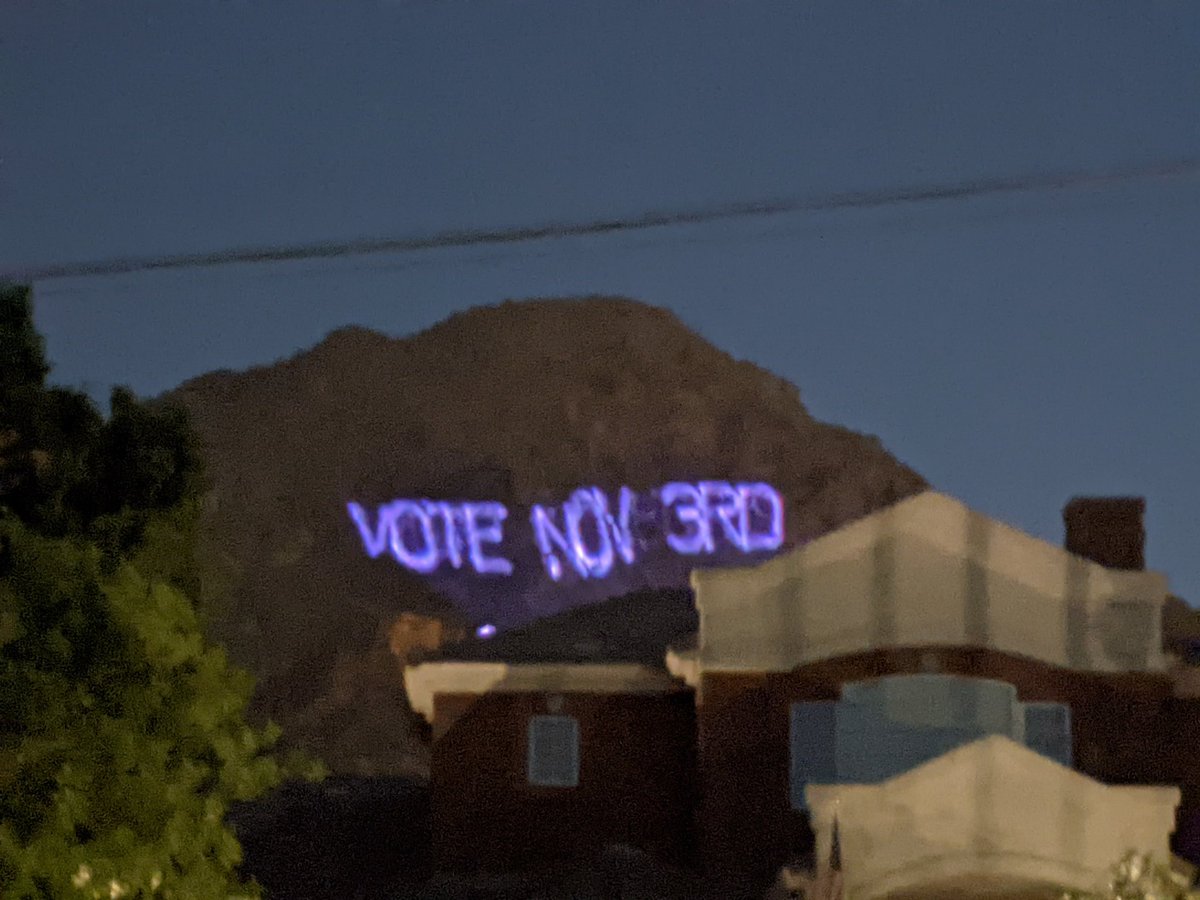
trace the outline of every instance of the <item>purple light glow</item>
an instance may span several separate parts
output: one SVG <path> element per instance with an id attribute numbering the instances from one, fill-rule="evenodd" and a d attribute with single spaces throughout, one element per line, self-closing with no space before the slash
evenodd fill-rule
<path id="1" fill-rule="evenodd" d="M 613 543 L 610 531 L 611 516 L 608 512 L 607 499 L 598 488 L 580 488 L 564 506 L 571 545 L 574 555 L 583 562 L 588 575 L 595 578 L 603 578 L 611 571 L 614 559 Z M 597 548 L 595 553 L 590 552 L 584 537 L 584 515 L 590 512 L 594 520 L 594 530 L 597 540 Z"/>
<path id="2" fill-rule="evenodd" d="M 713 552 L 714 547 L 710 522 L 704 496 L 699 487 L 685 483 L 672 482 L 662 487 L 661 496 L 664 507 L 670 508 L 681 523 L 691 526 L 693 530 L 690 535 L 682 535 L 668 531 L 666 538 L 667 542 L 677 553 L 688 555 Z"/>
<path id="3" fill-rule="evenodd" d="M 433 526 L 432 518 L 420 503 L 409 500 L 399 500 L 391 505 L 390 548 L 395 559 L 403 565 L 419 573 L 426 574 L 437 568 L 440 557 Z M 408 539 L 414 529 L 407 527 L 410 523 L 415 524 L 419 530 L 420 536 L 419 549 L 415 550 L 410 547 Z"/>
<path id="4" fill-rule="evenodd" d="M 534 505 L 531 510 L 531 520 L 535 534 L 535 538 L 543 558 L 545 568 L 552 580 L 559 581 L 563 573 L 562 565 L 554 551 L 555 545 L 565 554 L 581 577 L 587 577 L 587 568 L 583 561 L 572 552 L 572 548 L 566 536 L 555 523 L 553 510 L 547 510 L 540 505 Z"/>
<path id="5" fill-rule="evenodd" d="M 614 519 L 611 514 L 607 514 L 606 518 L 611 531 L 615 549 L 627 565 L 632 564 L 635 558 L 635 543 L 630 524 L 631 514 L 636 503 L 636 493 L 624 485 L 620 491 L 619 519 Z"/>
<path id="6" fill-rule="evenodd" d="M 504 505 L 498 502 L 464 503 L 462 507 L 465 521 L 471 561 L 476 572 L 486 574 L 510 575 L 514 568 L 508 559 L 485 557 L 482 548 L 483 543 L 500 543 L 503 539 L 502 523 L 507 517 L 508 513 Z"/>
<path id="7" fill-rule="evenodd" d="M 708 509 L 714 514 L 726 539 L 741 551 L 746 552 L 749 546 L 749 516 L 744 496 L 735 488 L 727 482 L 714 482 L 708 481 L 699 483 L 700 492 Z"/>
<path id="8" fill-rule="evenodd" d="M 633 566 L 639 549 L 649 544 L 640 527 L 636 537 L 631 523 L 650 521 L 657 526 L 656 538 L 681 555 L 713 555 L 723 543 L 743 553 L 774 551 L 784 544 L 784 507 L 780 494 L 768 484 L 703 481 L 697 483 L 671 482 L 646 497 L 658 499 L 657 509 L 639 508 L 637 493 L 627 487 L 621 487 L 616 515 L 611 511 L 609 499 L 599 487 L 578 487 L 560 508 L 533 505 L 529 519 L 546 574 L 557 583 L 566 573 L 563 557 L 581 579 L 599 579 L 610 575 L 618 561 Z M 368 556 L 375 559 L 387 549 L 398 563 L 421 574 L 431 574 L 447 561 L 457 571 L 468 559 L 473 570 L 480 575 L 512 575 L 513 563 L 505 557 L 485 555 L 484 544 L 502 545 L 508 510 L 499 502 L 462 502 L 398 500 L 379 506 L 373 527 L 365 510 L 355 502 L 347 504 L 348 513 L 358 529 Z"/>
<path id="9" fill-rule="evenodd" d="M 440 515 L 443 525 L 443 539 L 447 558 L 455 570 L 461 568 L 463 561 L 463 546 L 461 537 L 457 526 L 461 517 L 452 504 L 444 502 L 427 502 L 425 506 L 430 515 Z"/>
<path id="10" fill-rule="evenodd" d="M 784 510 L 782 498 L 771 486 L 764 483 L 738 485 L 737 491 L 746 512 L 747 527 L 745 548 L 747 552 L 776 550 L 782 545 L 784 536 Z M 755 534 L 752 529 L 752 522 L 755 513 L 761 510 L 764 500 L 768 508 L 767 512 L 768 518 L 766 533 Z"/>
<path id="11" fill-rule="evenodd" d="M 485 624 L 480 626 L 476 629 L 475 633 L 478 638 L 485 639 L 493 637 L 497 631 L 496 626 L 492 624 Z"/>

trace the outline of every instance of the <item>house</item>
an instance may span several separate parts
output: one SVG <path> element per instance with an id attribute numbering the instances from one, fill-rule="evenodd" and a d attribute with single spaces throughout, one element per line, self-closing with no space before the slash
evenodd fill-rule
<path id="1" fill-rule="evenodd" d="M 432 726 L 431 795 L 433 852 L 438 866 L 449 871 L 504 871 L 592 858 L 607 845 L 637 846 L 663 862 L 690 868 L 695 867 L 695 691 L 663 668 L 663 650 L 670 638 L 694 632 L 697 620 L 689 591 L 649 591 L 576 610 L 488 640 L 467 642 L 447 649 L 440 660 L 407 667 L 404 680 L 411 705 Z"/>
<path id="2" fill-rule="evenodd" d="M 839 803 L 847 888 L 872 897 L 863 876 L 906 892 L 985 875 L 1005 888 L 1103 879 L 1109 845 L 1134 838 L 1148 850 L 1164 850 L 1177 821 L 1190 828 L 1200 807 L 1200 696 L 1193 667 L 1162 650 L 1166 578 L 1143 568 L 1142 501 L 1129 498 L 1075 500 L 1065 508 L 1066 548 L 1050 545 L 931 491 L 915 495 L 755 567 L 696 571 L 691 575 L 696 634 L 688 639 L 686 614 L 666 614 L 647 600 L 609 607 L 608 627 L 554 642 L 516 634 L 451 650 L 445 657 L 405 669 L 409 700 L 432 726 L 431 802 L 437 863 L 449 869 L 507 869 L 586 857 L 608 843 L 632 844 L 674 864 L 699 867 L 722 896 L 757 896 L 783 863 L 813 856 L 830 838 L 830 803 Z M 1002 773 L 1060 797 L 1062 802 L 1023 810 L 949 787 L 969 776 Z M 968 849 L 941 869 L 921 868 L 939 839 L 921 833 L 900 841 L 896 830 L 942 822 L 994 851 L 988 858 Z M 1066 836 L 1057 857 L 1040 860 L 1025 837 L 1075 814 L 1085 817 L 1087 850 L 1068 866 Z M 666 651 L 653 660 L 643 640 L 636 653 L 606 644 L 603 636 L 639 620 Z M 869 863 L 885 844 L 894 851 L 886 878 Z M 1022 814 L 1038 821 L 1023 831 L 1011 825 Z M 533 625 L 548 637 L 556 624 Z"/>

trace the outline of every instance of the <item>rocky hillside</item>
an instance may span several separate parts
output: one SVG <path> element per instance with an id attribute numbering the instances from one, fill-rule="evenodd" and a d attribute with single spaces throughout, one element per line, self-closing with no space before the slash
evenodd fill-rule
<path id="1" fill-rule="evenodd" d="M 785 498 L 785 547 L 820 534 L 925 488 L 923 478 L 891 457 L 877 439 L 812 419 L 794 386 L 705 342 L 669 312 L 624 299 L 594 298 L 504 303 L 459 314 L 420 334 L 399 340 L 354 326 L 333 332 L 316 347 L 274 365 L 242 372 L 217 371 L 188 382 L 164 398 L 187 405 L 205 445 L 212 489 L 205 515 L 203 555 L 213 592 L 212 631 L 260 680 L 255 710 L 278 720 L 296 741 L 323 755 L 336 771 L 359 775 L 420 773 L 424 751 L 406 707 L 397 667 L 405 655 L 462 637 L 479 622 L 517 624 L 616 595 L 685 586 L 689 559 L 661 550 L 615 568 L 607 579 L 548 579 L 528 528 L 532 504 L 560 504 L 579 486 L 594 485 L 613 495 L 623 484 L 642 493 L 670 481 L 767 482 Z M 352 500 L 371 510 L 396 498 L 495 500 L 507 505 L 516 567 L 511 576 L 480 577 L 468 567 L 418 577 L 385 554 L 371 560 L 346 505 Z"/>

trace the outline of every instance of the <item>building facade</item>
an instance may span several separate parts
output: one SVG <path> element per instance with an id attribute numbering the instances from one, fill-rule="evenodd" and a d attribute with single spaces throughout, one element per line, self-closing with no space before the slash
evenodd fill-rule
<path id="1" fill-rule="evenodd" d="M 1064 512 L 1072 552 L 1028 536 L 937 493 L 926 491 L 756 567 L 693 572 L 692 585 L 699 628 L 692 645 L 666 653 L 666 672 L 643 666 L 530 665 L 442 660 L 408 668 L 409 699 L 433 725 L 432 799 L 439 864 L 453 868 L 526 866 L 585 855 L 605 843 L 630 843 L 673 863 L 698 866 L 722 896 L 757 896 L 785 862 L 815 859 L 831 797 L 848 797 L 842 821 L 847 889 L 875 897 L 851 872 L 877 850 L 869 819 L 849 820 L 861 799 L 908 787 L 907 798 L 938 795 L 928 785 L 1000 754 L 1009 770 L 1054 782 L 1070 808 L 1118 810 L 1136 819 L 1152 786 L 1179 785 L 1181 792 L 1156 793 L 1142 831 L 1107 835 L 1165 847 L 1176 811 L 1188 823 L 1200 798 L 1200 700 L 1161 643 L 1166 578 L 1141 569 L 1141 507 L 1126 499 L 1075 502 Z M 1057 862 L 1042 869 L 1019 842 L 1004 852 L 1010 871 L 1047 885 L 1066 875 L 1075 887 L 1106 874 L 1091 857 L 1071 874 Z M 970 792 L 920 812 L 957 821 L 982 812 Z M 921 886 L 919 847 L 911 846 L 909 875 L 892 873 L 907 889 Z M 1107 848 L 1102 817 L 1091 817 L 1088 846 Z M 999 863 L 961 857 L 959 879 Z M 985 843 L 1008 831 L 981 832 Z"/>
<path id="2" fill-rule="evenodd" d="M 635 846 L 667 864 L 695 867 L 695 708 L 693 691 L 664 672 L 633 664 L 593 665 L 513 665 L 471 662 L 426 664 L 409 670 L 409 694 L 415 708 L 432 723 L 431 798 L 434 855 L 438 865 L 446 870 L 503 872 L 591 860 L 607 845 Z"/>

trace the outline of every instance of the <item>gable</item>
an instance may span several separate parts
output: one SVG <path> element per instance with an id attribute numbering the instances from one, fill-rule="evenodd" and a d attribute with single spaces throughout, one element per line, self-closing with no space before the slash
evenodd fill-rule
<path id="1" fill-rule="evenodd" d="M 837 816 L 846 877 L 846 893 L 864 897 L 929 896 L 932 888 L 953 881 L 978 888 L 986 882 L 1010 892 L 1022 887 L 1055 885 L 1090 891 L 1103 884 L 1111 863 L 1130 847 L 1164 857 L 1180 799 L 1179 788 L 1150 786 L 1109 786 L 1065 767 L 1000 735 L 967 744 L 891 779 L 867 785 L 809 785 L 805 793 L 817 835 L 818 859 L 828 854 L 832 819 Z"/>
<path id="2" fill-rule="evenodd" d="M 700 666 L 712 670 L 785 671 L 808 662 L 888 646 L 955 645 L 979 646 L 1038 659 L 1053 665 L 1087 671 L 1161 670 L 1165 666 L 1158 640 L 1167 582 L 1155 572 L 1114 572 L 973 511 L 957 501 L 935 492 L 925 492 L 857 521 L 806 546 L 752 568 L 695 571 L 691 577 L 701 624 Z"/>

